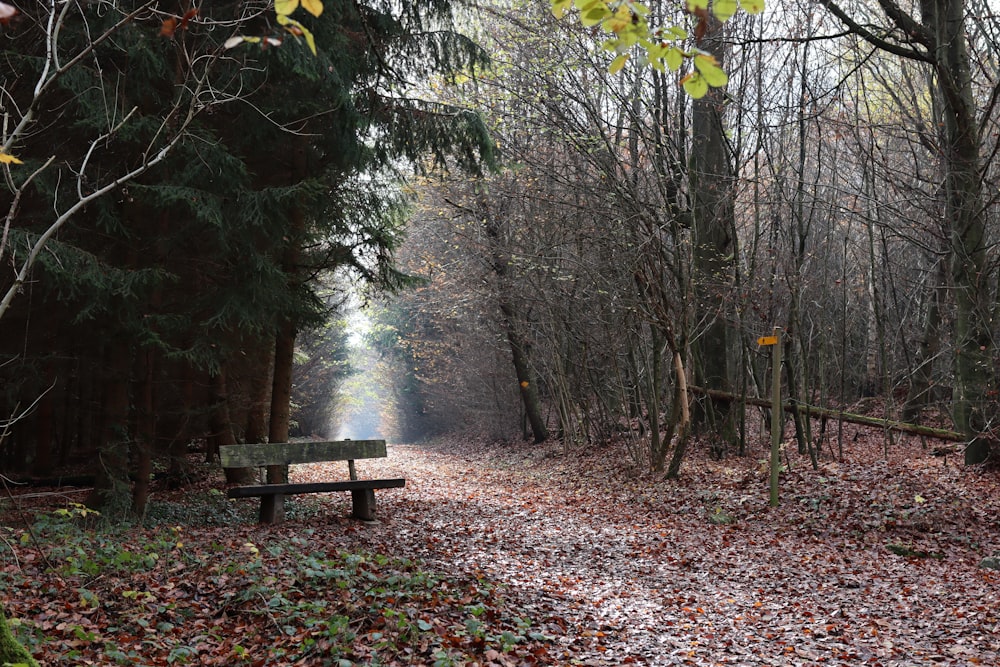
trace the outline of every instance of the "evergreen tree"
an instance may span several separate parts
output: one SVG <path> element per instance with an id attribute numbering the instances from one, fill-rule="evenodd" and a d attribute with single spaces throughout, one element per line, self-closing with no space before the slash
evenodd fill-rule
<path id="1" fill-rule="evenodd" d="M 19 359 L 1 372 L 30 369 L 7 399 L 8 409 L 39 393 L 54 432 L 49 436 L 53 465 L 81 454 L 99 461 L 96 504 L 126 505 L 129 477 L 137 478 L 131 505 L 141 510 L 154 449 L 185 452 L 188 439 L 235 426 L 219 426 L 219 400 L 239 408 L 271 384 L 271 440 L 286 439 L 290 361 L 296 333 L 324 321 L 329 307 L 317 294 L 316 276 L 339 269 L 384 288 L 398 287 L 404 278 L 392 268 L 392 252 L 401 238 L 397 178 L 408 163 L 423 169 L 446 160 L 472 171 L 491 159 L 490 144 L 477 114 L 419 99 L 414 82 L 456 71 L 472 72 L 486 60 L 473 43 L 450 30 L 452 3 L 370 4 L 326 2 L 322 17 L 303 20 L 316 39 L 318 55 L 289 37 L 278 49 L 245 44 L 225 51 L 228 36 L 279 34 L 270 14 L 244 14 L 243 3 L 213 3 L 185 21 L 181 4 L 163 2 L 126 20 L 131 4 L 84 6 L 63 23 L 61 42 L 89 55 L 64 71 L 35 105 L 36 127 L 14 148 L 27 167 L 12 182 L 20 204 L 12 214 L 9 251 L 20 257 L 47 227 L 54 202 L 70 201 L 124 164 L 143 164 L 162 136 L 177 137 L 161 163 L 75 211 L 47 243 L 25 297 L 15 300 L 0 332 L 0 348 L 6 360 Z M 25 27 L 3 53 L 17 75 L 4 89 L 14 100 L 45 67 L 44 45 Z M 7 460 L 21 467 L 40 456 L 43 433 L 36 420 L 23 419 L 13 431 Z M 116 36 L 93 45 L 87 36 L 111 29 Z M 273 356 L 283 363 L 248 365 L 240 360 Z M 27 181 L 54 151 L 58 160 Z M 110 125 L 116 130 L 100 143 L 92 140 Z M 211 381 L 231 368 L 227 383 Z"/>

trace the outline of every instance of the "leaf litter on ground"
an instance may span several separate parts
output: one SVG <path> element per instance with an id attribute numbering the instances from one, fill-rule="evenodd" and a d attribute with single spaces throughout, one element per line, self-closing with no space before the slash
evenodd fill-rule
<path id="1" fill-rule="evenodd" d="M 202 493 L 161 494 L 160 507 L 173 507 L 179 517 L 198 515 L 198 503 L 185 514 L 176 508 L 195 497 L 220 526 L 164 525 L 105 536 L 84 530 L 83 552 L 61 553 L 41 533 L 39 551 L 9 508 L 4 513 L 3 581 L 9 616 L 44 664 L 451 665 L 987 665 L 1000 663 L 1000 571 L 977 567 L 983 556 L 1000 551 L 1000 480 L 997 473 L 934 456 L 914 439 L 886 446 L 860 432 L 837 461 L 827 449 L 816 471 L 791 451 L 778 509 L 767 506 L 767 480 L 754 455 L 712 460 L 707 447 L 695 447 L 677 482 L 635 470 L 624 447 L 613 445 L 566 451 L 558 444 L 490 443 L 471 438 L 390 447 L 388 459 L 357 463 L 361 477 L 406 477 L 406 489 L 377 491 L 379 521 L 369 524 L 351 521 L 347 494 L 288 498 L 290 521 L 275 527 L 253 526 L 254 502 L 219 500 L 215 476 L 204 477 Z M 346 466 L 315 464 L 292 469 L 297 482 L 347 477 Z"/>

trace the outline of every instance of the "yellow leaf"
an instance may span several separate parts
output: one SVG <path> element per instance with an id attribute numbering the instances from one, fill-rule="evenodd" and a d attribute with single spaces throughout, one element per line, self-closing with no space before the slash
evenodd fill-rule
<path id="1" fill-rule="evenodd" d="M 608 69 L 609 73 L 614 74 L 620 71 L 624 66 L 629 57 L 629 53 L 623 53 L 615 58 L 612 62 Z"/>
<path id="2" fill-rule="evenodd" d="M 5 164 L 24 164 L 21 160 L 11 155 L 4 152 L 0 151 L 0 163 Z"/>
<path id="3" fill-rule="evenodd" d="M 709 0 L 687 0 L 687 8 L 689 12 L 694 13 L 699 9 L 707 9 L 709 4 Z"/>
<path id="4" fill-rule="evenodd" d="M 323 4 L 321 0 L 301 0 L 301 4 L 303 8 L 315 17 L 319 17 L 323 11 Z"/>
<path id="5" fill-rule="evenodd" d="M 284 15 L 278 14 L 277 19 L 278 23 L 284 26 L 286 30 L 293 35 L 304 37 L 308 45 L 314 56 L 317 55 L 317 51 L 313 34 L 299 22 Z"/>
<path id="6" fill-rule="evenodd" d="M 708 85 L 699 72 L 693 72 L 682 78 L 681 83 L 686 93 L 693 99 L 699 99 L 705 96 L 708 90 Z"/>
<path id="7" fill-rule="evenodd" d="M 303 27 L 301 29 L 308 46 L 315 57 L 317 54 L 317 49 L 314 36 L 311 32 Z"/>
<path id="8" fill-rule="evenodd" d="M 605 20 L 602 25 L 603 29 L 608 32 L 618 33 L 632 25 L 632 14 L 627 7 L 621 5 L 614 14 Z"/>
<path id="9" fill-rule="evenodd" d="M 714 0 L 712 6 L 713 13 L 720 22 L 724 22 L 734 15 L 737 10 L 738 6 L 737 0 Z"/>
<path id="10" fill-rule="evenodd" d="M 724 70 L 718 66 L 716 59 L 712 56 L 707 54 L 699 54 L 694 57 L 694 63 L 696 68 L 704 78 L 707 85 L 714 87 L 720 87 L 725 86 L 728 82 L 728 76 Z"/>
<path id="11" fill-rule="evenodd" d="M 703 52 L 697 52 L 697 58 L 695 64 L 701 63 L 704 65 L 713 65 L 718 66 L 718 61 L 715 56 L 709 53 Z"/>
<path id="12" fill-rule="evenodd" d="M 739 0 L 739 4 L 742 9 L 748 13 L 753 14 L 759 14 L 763 12 L 765 8 L 765 0 Z"/>
<path id="13" fill-rule="evenodd" d="M 280 16 L 288 16 L 296 10 L 299 4 L 299 0 L 275 0 L 275 12 Z"/>

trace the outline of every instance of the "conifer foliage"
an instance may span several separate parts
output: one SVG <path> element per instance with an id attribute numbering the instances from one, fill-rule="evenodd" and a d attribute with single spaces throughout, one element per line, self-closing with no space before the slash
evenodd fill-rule
<path id="1" fill-rule="evenodd" d="M 318 297 L 317 278 L 335 271 L 388 289 L 404 279 L 391 266 L 401 227 L 398 171 L 408 163 L 423 169 L 446 161 L 474 171 L 491 162 L 490 143 L 477 114 L 419 97 L 420 82 L 455 72 L 472 73 L 486 62 L 479 47 L 453 30 L 452 2 L 327 2 L 318 16 L 300 10 L 282 18 L 262 3 L 165 1 L 159 2 L 29 3 L 3 27 L 2 106 L 12 119 L 2 138 L 4 185 L 2 260 L 17 271 L 0 275 L 0 348 L 5 436 L 0 447 L 4 468 L 45 476 L 61 465 L 87 459 L 95 463 L 95 504 L 142 512 L 154 461 L 164 455 L 174 472 L 191 442 L 214 445 L 243 437 L 288 432 L 287 411 L 267 398 L 288 392 L 287 368 L 269 361 L 276 351 L 294 346 L 295 334 L 322 321 L 331 300 Z"/>

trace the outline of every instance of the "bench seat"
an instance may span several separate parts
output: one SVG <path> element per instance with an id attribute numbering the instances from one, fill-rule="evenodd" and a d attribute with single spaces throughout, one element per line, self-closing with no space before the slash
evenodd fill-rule
<path id="1" fill-rule="evenodd" d="M 235 487 L 230 489 L 226 495 L 230 498 L 238 498 L 257 497 L 277 494 L 288 495 L 308 493 L 317 493 L 366 489 L 376 489 L 401 488 L 405 486 L 405 479 L 399 478 L 395 479 L 361 480 L 351 480 L 328 482 L 271 484 Z"/>

